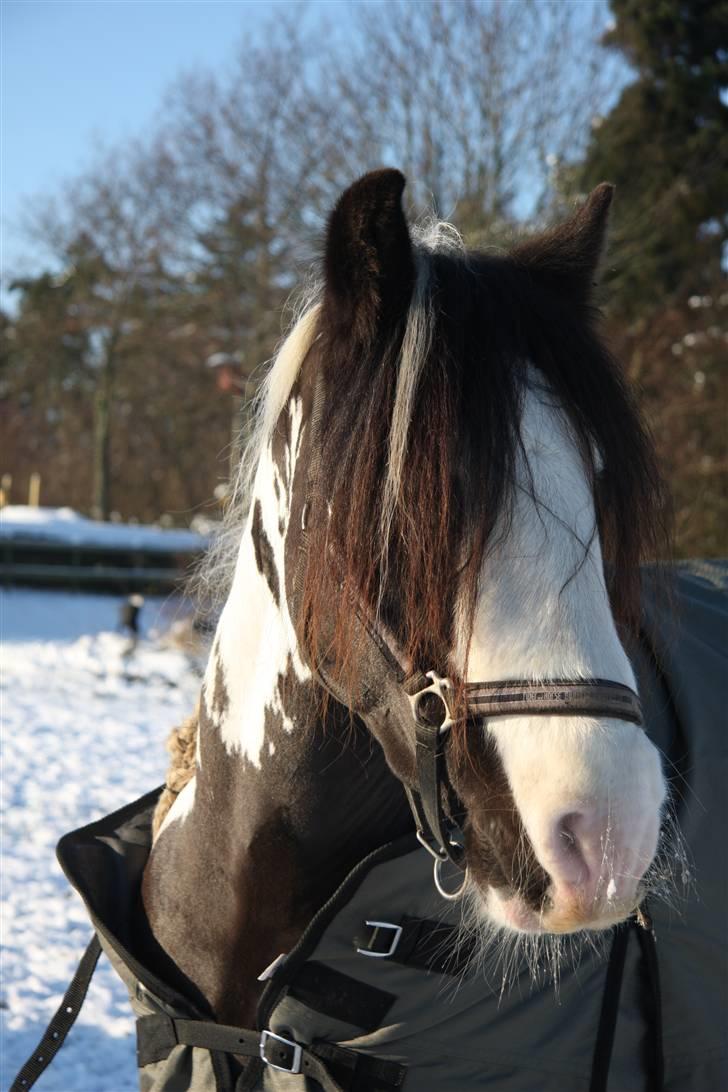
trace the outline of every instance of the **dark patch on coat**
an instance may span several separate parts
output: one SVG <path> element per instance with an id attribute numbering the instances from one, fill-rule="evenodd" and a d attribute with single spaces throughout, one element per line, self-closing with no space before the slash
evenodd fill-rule
<path id="1" fill-rule="evenodd" d="M 382 751 L 361 720 L 354 718 L 339 704 L 331 701 L 322 719 L 321 692 L 312 680 L 300 681 L 290 658 L 276 680 L 282 708 L 295 726 L 293 733 L 285 729 L 281 710 L 266 707 L 264 741 L 257 766 L 244 754 L 231 755 L 202 703 L 200 723 L 202 763 L 197 776 L 194 822 L 171 824 L 155 844 L 144 878 L 144 905 L 156 940 L 202 993 L 218 1021 L 252 1027 L 262 986 L 256 978 L 271 960 L 294 945 L 315 912 L 333 894 L 353 864 L 375 848 L 411 828 L 412 820 L 402 787 L 388 769 Z"/>
<path id="2" fill-rule="evenodd" d="M 467 812 L 464 830 L 468 865 L 472 877 L 484 891 L 489 884 L 506 892 L 517 891 L 531 908 L 538 912 L 542 910 L 550 879 L 537 859 L 521 818 L 504 768 L 494 742 L 488 738 L 482 725 L 476 721 L 466 727 L 470 738 L 466 747 L 451 748 L 448 764 L 451 779 Z"/>
<path id="3" fill-rule="evenodd" d="M 227 713 L 229 706 L 229 696 L 226 684 L 225 675 L 225 670 L 221 659 L 218 654 L 216 658 L 214 681 L 214 687 L 212 697 L 212 710 L 216 717 L 222 719 Z"/>
<path id="4" fill-rule="evenodd" d="M 254 549 L 257 568 L 266 581 L 273 597 L 276 606 L 280 606 L 280 583 L 272 546 L 263 525 L 260 501 L 256 499 L 254 507 L 251 533 Z"/>

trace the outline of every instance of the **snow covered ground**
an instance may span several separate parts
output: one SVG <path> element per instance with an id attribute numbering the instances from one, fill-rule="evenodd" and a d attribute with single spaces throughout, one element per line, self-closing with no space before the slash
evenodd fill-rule
<path id="1" fill-rule="evenodd" d="M 172 600 L 147 601 L 141 614 L 145 635 L 130 660 L 123 655 L 128 640 L 115 631 L 120 600 L 114 597 L 15 589 L 3 590 L 0 602 L 2 751 L 2 862 L 0 895 L 2 911 L 2 962 L 0 1088 L 5 1090 L 38 1041 L 71 978 L 92 931 L 80 899 L 69 886 L 54 858 L 58 837 L 138 797 L 163 781 L 166 762 L 164 741 L 171 727 L 191 711 L 200 682 L 194 665 L 179 649 L 167 647 L 153 632 L 166 629 L 183 608 Z M 137 1088 L 134 1029 L 125 990 L 102 955 L 84 1007 L 62 1050 L 36 1086 L 43 1092 L 133 1092 Z"/>

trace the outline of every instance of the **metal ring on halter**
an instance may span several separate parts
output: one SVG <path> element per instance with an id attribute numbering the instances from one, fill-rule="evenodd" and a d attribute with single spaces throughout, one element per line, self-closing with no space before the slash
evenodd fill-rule
<path id="1" fill-rule="evenodd" d="M 468 882 L 469 870 L 466 866 L 461 886 L 454 892 L 449 892 L 443 888 L 440 874 L 442 866 L 446 862 L 440 858 L 435 858 L 433 868 L 433 874 L 434 884 L 439 894 L 448 901 L 456 901 L 460 899 Z"/>
<path id="2" fill-rule="evenodd" d="M 412 695 L 408 695 L 414 718 L 419 720 L 418 703 L 422 696 L 429 693 L 434 693 L 441 699 L 445 712 L 445 716 L 438 728 L 438 735 L 445 735 L 455 723 L 448 698 L 453 688 L 451 680 L 447 677 L 441 677 L 434 671 L 428 671 L 425 676 L 431 680 L 429 685 Z"/>

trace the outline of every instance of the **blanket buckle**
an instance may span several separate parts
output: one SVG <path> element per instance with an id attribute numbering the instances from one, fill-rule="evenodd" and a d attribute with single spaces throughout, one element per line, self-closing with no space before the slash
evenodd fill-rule
<path id="1" fill-rule="evenodd" d="M 276 1034 L 267 1028 L 261 1033 L 260 1042 L 260 1056 L 266 1065 L 275 1070 L 293 1074 L 301 1073 L 302 1049 L 301 1044 Z M 276 1047 L 272 1048 L 280 1062 L 290 1058 L 290 1064 L 279 1064 L 268 1057 L 267 1048 L 270 1041 L 288 1048 L 287 1052 Z"/>

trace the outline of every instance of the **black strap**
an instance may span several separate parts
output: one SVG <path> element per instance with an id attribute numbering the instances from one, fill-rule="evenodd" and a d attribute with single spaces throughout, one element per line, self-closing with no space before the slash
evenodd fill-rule
<path id="1" fill-rule="evenodd" d="M 616 928 L 608 964 L 599 1023 L 593 1058 L 589 1092 L 606 1092 L 617 1021 L 622 981 L 629 938 L 632 932 L 636 932 L 640 947 L 646 979 L 646 988 L 643 992 L 644 1015 L 648 1031 L 648 1053 L 646 1064 L 649 1092 L 662 1092 L 664 1085 L 664 1067 L 660 984 L 655 935 L 644 912 L 641 919 L 649 924 L 644 925 L 634 918 Z"/>
<path id="2" fill-rule="evenodd" d="M 444 861 L 449 858 L 457 867 L 462 868 L 465 855 L 461 832 L 455 814 L 447 815 L 443 806 L 443 794 L 447 795 L 448 806 L 460 815 L 462 808 L 451 786 L 447 772 L 445 749 L 448 736 L 445 726 L 449 724 L 451 712 L 445 694 L 446 680 L 441 680 L 433 674 L 430 678 L 418 674 L 407 679 L 403 686 L 411 701 L 415 732 L 415 786 L 403 785 L 414 817 L 419 840 L 435 858 Z"/>
<path id="3" fill-rule="evenodd" d="M 334 1044 L 319 1042 L 312 1044 L 311 1050 L 326 1063 L 329 1070 L 346 1092 L 397 1092 L 404 1084 L 407 1074 L 407 1067 L 397 1062 L 368 1055 Z"/>
<path id="4" fill-rule="evenodd" d="M 448 783 L 444 746 L 445 740 L 437 728 L 417 720 L 415 724 L 417 790 L 407 789 L 420 834 L 426 839 L 435 855 L 442 857 L 442 850 L 457 866 L 462 867 L 464 848 L 458 837 L 458 828 L 444 813 L 441 788 Z"/>
<path id="5" fill-rule="evenodd" d="M 288 994 L 311 1009 L 326 1016 L 354 1025 L 366 1033 L 373 1031 L 380 1027 L 396 998 L 394 994 L 365 983 L 317 961 L 309 960 L 303 964 L 288 986 Z"/>
<path id="6" fill-rule="evenodd" d="M 364 923 L 354 939 L 354 947 L 360 952 L 406 966 L 441 975 L 458 976 L 469 969 L 476 946 L 475 941 L 459 936 L 460 929 L 433 920 L 406 916 L 397 923 Z"/>
<path id="7" fill-rule="evenodd" d="M 80 1011 L 84 1001 L 101 952 L 101 947 L 97 937 L 94 933 L 59 1007 L 49 1023 L 36 1049 L 18 1073 L 9 1092 L 25 1092 L 32 1087 L 53 1059 L 63 1044 Z"/>
<path id="8" fill-rule="evenodd" d="M 621 989 L 630 929 L 628 923 L 616 927 L 608 962 L 598 1028 L 593 1056 L 589 1092 L 606 1092 L 609 1069 L 616 1028 Z"/>
<path id="9" fill-rule="evenodd" d="M 651 1033 L 648 1039 L 648 1051 L 647 1063 L 649 1078 L 649 1092 L 662 1092 L 664 1085 L 664 1067 L 661 992 L 655 932 L 652 928 L 637 928 L 637 933 L 646 974 L 647 986 L 645 993 L 645 1004 L 648 1026 Z"/>
<path id="10" fill-rule="evenodd" d="M 266 1064 L 291 1073 L 298 1073 L 316 1080 L 324 1092 L 396 1092 L 404 1083 L 406 1068 L 398 1063 L 361 1054 L 335 1044 L 320 1042 L 301 1044 L 282 1036 L 198 1020 L 175 1019 L 163 1015 L 144 1016 L 137 1020 L 137 1058 L 140 1067 L 165 1059 L 173 1048 L 179 1044 L 251 1058 L 259 1058 Z"/>

